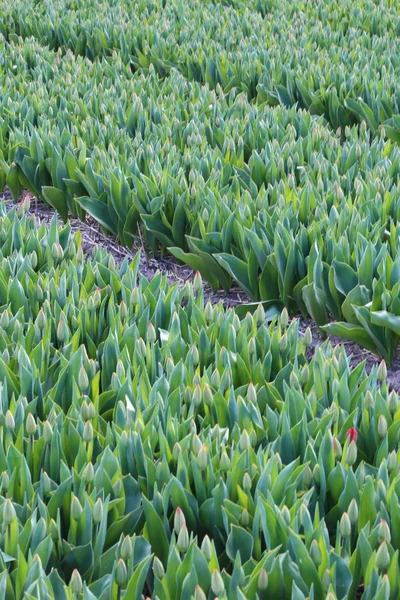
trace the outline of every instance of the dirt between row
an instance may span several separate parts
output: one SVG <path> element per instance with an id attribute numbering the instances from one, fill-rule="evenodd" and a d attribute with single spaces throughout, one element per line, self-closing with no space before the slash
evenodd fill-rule
<path id="1" fill-rule="evenodd" d="M 141 250 L 139 272 L 150 280 L 160 271 L 165 274 L 170 284 L 177 283 L 183 286 L 186 281 L 192 281 L 194 277 L 194 271 L 185 265 L 179 265 L 172 256 L 158 258 L 150 257 L 143 243 L 135 243 L 131 250 L 120 245 L 110 236 L 105 235 L 101 230 L 97 222 L 88 216 L 86 222 L 70 216 L 70 223 L 74 232 L 78 230 L 81 232 L 83 251 L 87 254 L 91 254 L 94 247 L 99 246 L 106 249 L 114 258 L 119 265 L 125 258 L 133 259 L 138 251 Z M 313 321 L 305 319 L 299 315 L 299 329 L 302 335 L 309 326 L 313 335 L 313 344 L 308 350 L 308 359 L 312 358 L 314 351 L 328 339 L 333 345 L 340 344 L 344 346 L 347 354 L 351 359 L 351 363 L 355 368 L 361 361 L 366 361 L 366 369 L 369 373 L 372 367 L 380 363 L 381 358 L 357 344 L 335 336 L 330 336 L 323 338 L 319 329 Z M 222 291 L 213 292 L 208 284 L 204 284 L 204 297 L 214 303 L 222 302 L 225 307 L 234 307 L 251 301 L 247 295 L 237 286 L 233 287 L 227 295 Z M 49 223 L 54 215 L 54 210 L 49 206 L 25 192 L 24 197 L 29 197 L 30 203 L 29 213 L 35 215 L 39 222 Z M 391 367 L 387 367 L 387 377 L 390 387 L 400 392 L 400 357 L 399 352 Z M 7 208 L 11 210 L 15 205 L 8 191 L 0 194 L 0 202 L 5 200 Z"/>

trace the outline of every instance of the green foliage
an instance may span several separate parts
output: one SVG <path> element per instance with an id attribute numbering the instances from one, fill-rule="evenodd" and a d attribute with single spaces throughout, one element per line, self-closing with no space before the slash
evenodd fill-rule
<path id="1" fill-rule="evenodd" d="M 0 355 L 0 513 L 1 583 L 7 598 L 141 598 L 142 593 L 161 599 L 211 597 L 260 598 L 271 593 L 283 598 L 324 598 L 329 590 L 338 598 L 353 597 L 363 581 L 366 599 L 385 589 L 385 597 L 398 597 L 398 568 L 399 397 L 386 384 L 384 364 L 367 375 L 363 363 L 353 370 L 343 349 L 324 345 L 310 361 L 305 358 L 310 335 L 300 336 L 297 321 L 278 320 L 261 306 L 240 318 L 235 311 L 205 302 L 200 282 L 183 287 L 170 286 L 160 274 L 151 281 L 137 275 L 138 259 L 118 265 L 107 253 L 97 248 L 91 258 L 84 258 L 78 233 L 72 236 L 70 224 L 60 228 L 54 216 L 48 229 L 25 214 L 26 203 L 7 213 L 4 204 L 0 210 Z"/>

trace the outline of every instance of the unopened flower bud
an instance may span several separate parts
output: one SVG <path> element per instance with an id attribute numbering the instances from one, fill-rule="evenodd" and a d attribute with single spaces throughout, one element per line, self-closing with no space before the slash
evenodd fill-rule
<path id="1" fill-rule="evenodd" d="M 350 519 L 347 513 L 345 511 L 342 516 L 340 522 L 340 531 L 342 538 L 346 538 L 350 537 L 351 533 L 351 524 Z"/>
<path id="2" fill-rule="evenodd" d="M 3 510 L 3 519 L 5 524 L 7 525 L 11 525 L 16 517 L 16 512 L 13 504 L 10 499 L 6 499 Z"/>
<path id="3" fill-rule="evenodd" d="M 83 392 L 88 388 L 89 384 L 89 380 L 86 372 L 83 366 L 81 366 L 78 375 L 78 386 L 81 392 Z"/>
<path id="4" fill-rule="evenodd" d="M 390 557 L 389 552 L 387 546 L 387 542 L 383 541 L 378 549 L 376 556 L 375 564 L 378 569 L 383 570 L 384 570 L 389 566 L 390 562 Z"/>
<path id="5" fill-rule="evenodd" d="M 194 280 L 193 286 L 195 291 L 198 293 L 202 291 L 203 287 L 202 279 L 199 271 L 197 271 L 195 275 Z"/>
<path id="6" fill-rule="evenodd" d="M 131 539 L 127 534 L 124 539 L 121 545 L 120 551 L 120 555 L 122 559 L 126 561 L 127 560 L 132 556 L 132 544 Z"/>
<path id="7" fill-rule="evenodd" d="M 221 575 L 217 569 L 214 569 L 212 574 L 211 581 L 211 588 L 213 593 L 217 596 L 222 595 L 225 589 L 225 588 L 223 580 Z"/>
<path id="8" fill-rule="evenodd" d="M 239 442 L 239 446 L 241 451 L 250 450 L 251 446 L 250 438 L 246 430 L 244 429 L 241 434 Z"/>
<path id="9" fill-rule="evenodd" d="M 70 580 L 70 586 L 71 592 L 76 595 L 77 595 L 81 594 L 83 589 L 83 585 L 80 573 L 77 569 L 74 569 Z"/>
<path id="10" fill-rule="evenodd" d="M 347 449 L 346 456 L 346 461 L 349 466 L 353 466 L 357 459 L 357 446 L 355 441 L 352 441 L 349 445 Z"/>
<path id="11" fill-rule="evenodd" d="M 204 592 L 200 586 L 198 585 L 196 585 L 194 593 L 194 600 L 207 600 L 207 598 Z"/>
<path id="12" fill-rule="evenodd" d="M 242 486 L 244 490 L 250 490 L 252 486 L 252 483 L 251 478 L 248 472 L 246 472 L 243 477 Z"/>
<path id="13" fill-rule="evenodd" d="M 15 423 L 14 418 L 10 410 L 7 410 L 5 417 L 5 424 L 7 428 L 8 429 L 12 431 L 15 429 Z"/>
<path id="14" fill-rule="evenodd" d="M 391 539 L 391 534 L 390 529 L 386 520 L 382 519 L 379 525 L 378 530 L 378 539 L 380 543 L 384 541 L 388 543 L 390 543 Z"/>
<path id="15" fill-rule="evenodd" d="M 115 572 L 115 583 L 116 581 L 118 587 L 121 587 L 125 585 L 128 577 L 126 564 L 122 558 L 120 558 L 117 564 L 117 566 Z"/>
<path id="16" fill-rule="evenodd" d="M 268 575 L 265 569 L 266 568 L 262 568 L 259 573 L 257 581 L 257 585 L 259 592 L 263 592 L 267 589 L 268 585 Z"/>
<path id="17" fill-rule="evenodd" d="M 353 498 L 350 503 L 348 509 L 348 514 L 351 524 L 355 524 L 358 520 L 358 516 L 359 512 L 357 503 L 355 499 Z"/>
<path id="18" fill-rule="evenodd" d="M 318 568 L 322 561 L 322 554 L 319 546 L 317 540 L 314 539 L 311 544 L 310 549 L 310 554 L 311 558 L 316 566 Z"/>
<path id="19" fill-rule="evenodd" d="M 202 471 L 206 469 L 208 464 L 208 456 L 207 447 L 203 444 L 198 453 L 197 458 L 198 465 L 200 469 Z"/>
<path id="20" fill-rule="evenodd" d="M 53 430 L 51 424 L 50 425 L 49 421 L 45 421 L 43 425 L 43 436 L 45 443 L 49 444 L 51 443 L 53 434 Z"/>
<path id="21" fill-rule="evenodd" d="M 29 436 L 30 435 L 34 435 L 36 431 L 37 428 L 35 420 L 32 414 L 33 413 L 28 413 L 26 421 L 26 430 Z"/>
<path id="22" fill-rule="evenodd" d="M 103 514 L 103 504 L 100 498 L 98 498 L 93 507 L 93 520 L 95 524 L 99 524 L 101 521 Z"/>
<path id="23" fill-rule="evenodd" d="M 79 520 L 83 512 L 83 509 L 80 503 L 78 497 L 74 496 L 71 503 L 71 517 L 75 520 Z"/>
<path id="24" fill-rule="evenodd" d="M 93 426 L 91 422 L 92 421 L 86 421 L 83 431 L 83 441 L 86 443 L 90 443 L 93 439 L 94 432 L 93 431 Z"/>
<path id="25" fill-rule="evenodd" d="M 159 558 L 156 555 L 153 560 L 153 572 L 155 576 L 159 579 L 162 579 L 165 575 L 165 571 L 162 563 Z"/>
<path id="26" fill-rule="evenodd" d="M 83 474 L 84 478 L 87 483 L 92 483 L 94 478 L 94 468 L 92 462 L 89 462 L 86 466 Z"/>
<path id="27" fill-rule="evenodd" d="M 384 360 L 382 360 L 379 365 L 377 372 L 377 378 L 379 382 L 382 382 L 386 380 L 387 374 L 387 369 L 386 364 Z"/>
<path id="28" fill-rule="evenodd" d="M 381 438 L 383 438 L 386 436 L 388 427 L 387 424 L 386 418 L 382 414 L 379 416 L 378 423 L 378 433 Z"/>
<path id="29" fill-rule="evenodd" d="M 306 347 L 310 347 L 312 343 L 312 333 L 310 328 L 308 327 L 305 332 L 303 339 L 304 346 Z"/>

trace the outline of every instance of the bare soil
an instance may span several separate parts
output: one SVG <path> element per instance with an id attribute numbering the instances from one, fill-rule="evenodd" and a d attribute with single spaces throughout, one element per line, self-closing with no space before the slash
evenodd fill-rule
<path id="1" fill-rule="evenodd" d="M 144 246 L 138 243 L 133 244 L 132 250 L 119 245 L 111 236 L 106 236 L 97 223 L 88 216 L 86 222 L 72 217 L 70 221 L 73 231 L 80 230 L 82 238 L 82 248 L 86 254 L 91 254 L 95 247 L 100 246 L 108 251 L 119 265 L 125 258 L 133 259 L 138 251 L 141 250 L 139 272 L 150 280 L 159 272 L 165 274 L 170 284 L 178 283 L 183 286 L 186 281 L 192 281 L 194 277 L 194 271 L 187 266 L 178 264 L 172 256 L 155 258 L 149 256 Z M 323 337 L 318 327 L 311 321 L 299 316 L 300 332 L 304 333 L 307 327 L 311 329 L 313 336 L 312 346 L 308 350 L 308 358 L 312 357 L 316 349 L 328 339 L 333 345 L 340 344 L 345 347 L 347 355 L 351 357 L 351 364 L 355 366 L 366 360 L 366 369 L 369 373 L 372 367 L 380 363 L 381 358 L 355 343 L 333 336 Z M 213 292 L 206 283 L 204 289 L 205 298 L 213 303 L 222 302 L 225 307 L 234 307 L 251 301 L 247 295 L 238 287 L 233 287 L 227 295 L 222 291 Z M 54 215 L 54 209 L 28 194 L 31 203 L 30 214 L 34 214 L 40 222 L 49 223 Z M 400 356 L 399 354 L 387 370 L 387 377 L 391 388 L 400 392 Z M 11 209 L 15 204 L 7 191 L 0 195 L 0 201 L 6 201 L 7 207 Z"/>

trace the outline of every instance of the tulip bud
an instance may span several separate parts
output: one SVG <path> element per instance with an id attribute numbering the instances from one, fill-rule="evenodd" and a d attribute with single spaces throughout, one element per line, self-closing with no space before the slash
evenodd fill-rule
<path id="1" fill-rule="evenodd" d="M 314 539 L 311 544 L 310 549 L 310 554 L 311 558 L 316 566 L 318 568 L 322 561 L 322 554 L 319 546 L 317 541 Z"/>
<path id="2" fill-rule="evenodd" d="M 219 373 L 217 369 L 215 369 L 212 374 L 211 377 L 210 381 L 211 385 L 214 389 L 218 389 L 220 387 L 221 383 L 221 378 Z"/>
<path id="3" fill-rule="evenodd" d="M 213 319 L 214 311 L 212 306 L 210 302 L 208 301 L 205 308 L 204 315 L 205 318 L 207 323 L 210 323 Z"/>
<path id="4" fill-rule="evenodd" d="M 145 357 L 146 355 L 146 346 L 142 338 L 138 338 L 136 341 L 135 348 L 140 356 Z"/>
<path id="5" fill-rule="evenodd" d="M 75 521 L 79 520 L 83 512 L 83 509 L 80 503 L 78 497 L 74 496 L 71 503 L 71 516 Z"/>
<path id="6" fill-rule="evenodd" d="M 178 550 L 182 553 L 186 552 L 189 546 L 189 536 L 186 524 L 184 524 L 181 528 L 179 532 L 177 540 L 177 544 Z"/>
<path id="7" fill-rule="evenodd" d="M 239 442 L 239 447 L 241 451 L 249 450 L 251 448 L 251 444 L 249 436 L 246 430 L 244 429 L 240 437 Z"/>
<path id="8" fill-rule="evenodd" d="M 307 466 L 303 473 L 303 484 L 307 489 L 311 486 L 312 480 L 313 477 L 312 472 L 309 466 Z"/>
<path id="9" fill-rule="evenodd" d="M 1 475 L 0 488 L 1 490 L 6 491 L 8 490 L 9 484 L 9 477 L 7 471 L 3 471 Z"/>
<path id="10" fill-rule="evenodd" d="M 392 471 L 396 469 L 397 463 L 397 455 L 395 450 L 393 450 L 393 451 L 389 453 L 387 460 L 387 466 L 389 471 Z"/>
<path id="11" fill-rule="evenodd" d="M 121 545 L 120 554 L 122 559 L 124 560 L 128 560 L 132 555 L 132 545 L 130 537 L 127 534 L 124 539 Z"/>
<path id="12" fill-rule="evenodd" d="M 252 486 L 252 483 L 251 478 L 248 472 L 246 472 L 243 477 L 242 486 L 244 490 L 250 490 Z"/>
<path id="13" fill-rule="evenodd" d="M 285 505 L 284 505 L 281 510 L 281 516 L 287 525 L 290 525 L 291 521 L 291 517 L 290 512 L 287 506 Z"/>
<path id="14" fill-rule="evenodd" d="M 121 319 L 122 320 L 123 320 L 127 319 L 128 315 L 128 311 L 125 302 L 122 300 L 119 306 L 119 315 Z"/>
<path id="15" fill-rule="evenodd" d="M 50 522 L 50 528 L 49 526 L 51 538 L 53 541 L 53 542 L 58 540 L 59 538 L 59 533 L 57 524 L 54 519 L 51 519 Z"/>
<path id="16" fill-rule="evenodd" d="M 98 498 L 93 507 L 93 520 L 95 524 L 99 524 L 101 521 L 103 513 L 103 504 L 100 498 Z"/>
<path id="17" fill-rule="evenodd" d="M 374 399 L 372 394 L 370 390 L 367 390 L 365 394 L 364 403 L 367 408 L 371 408 L 374 404 Z"/>
<path id="18" fill-rule="evenodd" d="M 197 366 L 199 362 L 199 353 L 198 349 L 196 345 L 193 345 L 191 350 L 192 358 L 194 366 Z"/>
<path id="19" fill-rule="evenodd" d="M 322 584 L 324 591 L 326 591 L 328 590 L 331 583 L 331 578 L 330 571 L 327 569 L 326 569 L 322 578 Z"/>
<path id="20" fill-rule="evenodd" d="M 52 439 L 53 434 L 53 430 L 51 424 L 48 422 L 50 421 L 45 421 L 43 425 L 43 436 L 45 443 L 50 444 Z"/>
<path id="21" fill-rule="evenodd" d="M 204 403 L 208 406 L 212 406 L 211 405 L 213 401 L 213 394 L 211 388 L 208 384 L 205 384 L 203 390 L 203 399 Z"/>
<path id="22" fill-rule="evenodd" d="M 50 493 L 51 489 L 51 481 L 47 473 L 45 472 L 43 472 L 42 479 L 44 495 Z"/>
<path id="23" fill-rule="evenodd" d="M 382 382 L 386 380 L 387 374 L 387 369 L 386 364 L 384 360 L 382 360 L 379 365 L 377 372 L 377 378 L 379 382 Z"/>
<path id="24" fill-rule="evenodd" d="M 14 418 L 10 410 L 9 409 L 6 413 L 5 418 L 5 424 L 8 429 L 12 431 L 15 429 L 15 423 Z"/>
<path id="25" fill-rule="evenodd" d="M 391 414 L 394 415 L 396 412 L 398 408 L 398 397 L 395 391 L 393 390 L 392 390 L 389 395 L 388 400 L 388 407 Z"/>
<path id="26" fill-rule="evenodd" d="M 391 534 L 390 529 L 386 521 L 387 520 L 382 519 L 379 525 L 378 530 L 378 539 L 380 543 L 383 542 L 390 543 L 391 539 Z"/>
<path id="27" fill-rule="evenodd" d="M 89 384 L 89 380 L 86 372 L 83 366 L 81 366 L 79 371 L 78 378 L 78 386 L 81 392 L 83 392 L 88 388 Z"/>
<path id="28" fill-rule="evenodd" d="M 349 445 L 347 449 L 346 456 L 346 461 L 349 466 L 353 466 L 357 459 L 357 446 L 355 441 L 352 441 Z"/>
<path id="29" fill-rule="evenodd" d="M 204 592 L 199 585 L 196 585 L 194 595 L 194 600 L 207 600 L 207 598 Z"/>
<path id="30" fill-rule="evenodd" d="M 201 402 L 202 398 L 201 389 L 199 384 L 198 383 L 195 387 L 193 394 L 193 402 L 195 406 L 198 406 Z"/>
<path id="31" fill-rule="evenodd" d="M 312 344 L 312 333 L 310 328 L 308 327 L 305 332 L 304 334 L 303 341 L 305 347 L 310 347 Z"/>
<path id="32" fill-rule="evenodd" d="M 279 347 L 280 351 L 284 352 L 287 348 L 288 344 L 288 339 L 286 334 L 287 333 L 283 334 L 279 341 Z"/>
<path id="33" fill-rule="evenodd" d="M 162 579 L 165 575 L 165 571 L 162 563 L 156 555 L 153 560 L 153 565 L 152 567 L 155 578 L 156 576 L 158 579 Z"/>
<path id="34" fill-rule="evenodd" d="M 300 382 L 302 386 L 306 385 L 308 383 L 310 375 L 310 371 L 308 366 L 306 363 L 302 369 L 300 375 Z"/>
<path id="35" fill-rule="evenodd" d="M 198 436 L 195 434 L 193 437 L 192 441 L 192 445 L 193 451 L 194 453 L 198 454 L 202 446 L 202 444 Z"/>
<path id="36" fill-rule="evenodd" d="M 342 447 L 338 439 L 337 438 L 333 438 L 332 443 L 333 441 L 333 446 L 335 458 L 340 459 L 342 455 Z"/>
<path id="37" fill-rule="evenodd" d="M 117 564 L 116 570 L 115 573 L 115 580 L 116 582 L 118 587 L 121 587 L 125 585 L 128 577 L 126 564 L 122 558 L 120 558 Z"/>
<path id="38" fill-rule="evenodd" d="M 70 580 L 70 586 L 71 592 L 76 595 L 77 595 L 81 594 L 83 589 L 83 585 L 80 573 L 77 569 L 74 569 Z"/>
<path id="39" fill-rule="evenodd" d="M 382 414 L 379 416 L 378 423 L 378 433 L 381 438 L 383 438 L 386 436 L 388 427 L 387 424 L 386 418 Z"/>
<path id="40" fill-rule="evenodd" d="M 26 430 L 29 435 L 34 435 L 36 431 L 36 427 L 37 428 L 35 420 L 32 414 L 33 413 L 28 413 L 26 421 Z"/>
<path id="41" fill-rule="evenodd" d="M 295 390 L 300 388 L 299 381 L 299 380 L 295 371 L 292 371 L 290 374 L 290 379 L 289 377 L 290 383 L 290 387 Z"/>
<path id="42" fill-rule="evenodd" d="M 254 385 L 250 382 L 248 386 L 247 393 L 247 399 L 250 403 L 255 404 L 257 403 L 257 393 Z"/>
<path id="43" fill-rule="evenodd" d="M 86 466 L 84 470 L 84 475 L 83 473 L 84 478 L 87 483 L 92 483 L 94 478 L 94 468 L 92 462 L 89 462 Z"/>
<path id="44" fill-rule="evenodd" d="M 208 562 L 211 561 L 213 555 L 211 541 L 210 543 L 210 538 L 206 534 L 202 542 L 201 546 L 201 550 L 203 553 L 205 557 Z"/>
<path id="45" fill-rule="evenodd" d="M 218 596 L 224 592 L 225 588 L 223 580 L 220 573 L 219 573 L 217 569 L 214 569 L 212 574 L 211 581 L 211 588 L 213 593 L 217 596 Z"/>
<path id="46" fill-rule="evenodd" d="M 44 313 L 43 309 L 40 309 L 35 322 L 40 331 L 44 329 L 46 325 L 47 319 Z"/>
<path id="47" fill-rule="evenodd" d="M 257 308 L 254 314 L 256 321 L 257 324 L 261 324 L 264 322 L 265 318 L 265 311 L 262 304 L 260 303 Z"/>
<path id="48" fill-rule="evenodd" d="M 149 343 L 153 343 L 155 342 L 157 338 L 156 331 L 152 323 L 149 323 L 147 329 L 147 340 Z"/>
<path id="49" fill-rule="evenodd" d="M 265 569 L 266 568 L 262 568 L 259 573 L 257 583 L 258 591 L 263 592 L 267 589 L 268 585 L 268 575 Z"/>
<path id="50" fill-rule="evenodd" d="M 202 279 L 199 271 L 196 271 L 196 274 L 195 274 L 193 286 L 195 291 L 198 293 L 202 291 L 203 287 Z"/>
<path id="51" fill-rule="evenodd" d="M 4 310 L 0 318 L 0 325 L 5 331 L 8 327 L 9 323 L 9 315 L 8 310 Z"/>
<path id="52" fill-rule="evenodd" d="M 174 518 L 174 529 L 176 534 L 178 535 L 181 529 L 185 524 L 186 526 L 186 520 L 183 512 L 181 508 L 177 507 Z"/>
<path id="53" fill-rule="evenodd" d="M 350 503 L 348 509 L 348 515 L 351 523 L 354 524 L 358 521 L 358 513 L 359 515 L 358 506 L 356 500 L 353 498 Z"/>
<path id="54" fill-rule="evenodd" d="M 181 453 L 182 453 L 181 447 L 179 443 L 177 442 L 173 445 L 172 455 L 174 462 L 177 462 Z"/>
<path id="55" fill-rule="evenodd" d="M 140 298 L 139 290 L 137 286 L 136 285 L 132 291 L 130 300 L 131 304 L 131 305 L 135 306 L 139 304 Z"/>
<path id="56" fill-rule="evenodd" d="M 94 436 L 93 427 L 91 421 L 86 421 L 83 431 L 83 441 L 88 444 L 89 443 L 93 440 L 93 434 Z"/>
<path id="57" fill-rule="evenodd" d="M 208 464 L 208 456 L 207 447 L 203 444 L 198 453 L 197 458 L 198 465 L 200 469 L 202 471 L 206 469 Z"/>
<path id="58" fill-rule="evenodd" d="M 383 570 L 384 570 L 389 566 L 390 562 L 390 557 L 386 542 L 384 541 L 383 541 L 380 546 L 377 552 L 376 557 L 375 564 L 378 569 Z"/>
<path id="59" fill-rule="evenodd" d="M 221 455 L 220 460 L 220 464 L 221 470 L 225 472 L 229 470 L 231 466 L 231 462 L 225 450 L 224 450 Z"/>
<path id="60" fill-rule="evenodd" d="M 249 339 L 248 345 L 248 349 L 250 356 L 254 355 L 256 352 L 256 345 L 255 338 L 253 337 Z"/>
<path id="61" fill-rule="evenodd" d="M 350 519 L 347 513 L 345 511 L 342 516 L 340 522 L 340 532 L 342 537 L 346 539 L 346 538 L 350 537 L 351 533 L 351 524 Z"/>
<path id="62" fill-rule="evenodd" d="M 6 499 L 3 510 L 3 519 L 5 524 L 7 525 L 11 525 L 16 517 L 16 513 L 13 504 L 10 499 Z"/>

